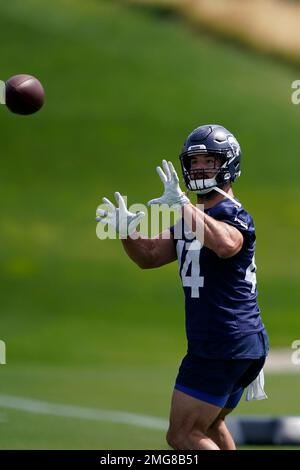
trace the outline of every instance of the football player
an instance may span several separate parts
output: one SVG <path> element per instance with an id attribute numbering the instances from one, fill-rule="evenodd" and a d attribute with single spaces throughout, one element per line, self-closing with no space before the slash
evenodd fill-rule
<path id="1" fill-rule="evenodd" d="M 179 179 L 172 163 L 163 160 L 162 167 L 158 167 L 157 171 L 164 186 L 163 196 L 151 200 L 148 204 L 164 204 L 181 208 L 181 217 L 175 225 L 153 239 L 143 237 L 131 238 L 144 214 L 140 212 L 135 214 L 128 211 L 121 194 L 115 194 L 119 207 L 115 207 L 111 202 L 104 198 L 109 207 L 109 211 L 98 210 L 98 220 L 113 225 L 121 235 L 123 246 L 129 257 L 142 268 L 156 268 L 177 259 L 185 298 L 186 332 L 188 345 L 187 352 L 180 365 L 173 392 L 167 441 L 173 449 L 182 450 L 234 450 L 235 444 L 224 419 L 237 405 L 246 387 L 252 384 L 256 384 L 256 399 L 264 398 L 262 369 L 268 352 L 268 337 L 260 315 L 257 299 L 255 253 L 256 238 L 253 219 L 233 193 L 232 184 L 240 175 L 241 150 L 238 142 L 230 131 L 219 125 L 205 125 L 195 129 L 187 138 L 180 154 L 180 159 L 185 185 L 188 190 L 197 194 L 197 204 L 193 205 L 186 194 L 180 188 Z"/>

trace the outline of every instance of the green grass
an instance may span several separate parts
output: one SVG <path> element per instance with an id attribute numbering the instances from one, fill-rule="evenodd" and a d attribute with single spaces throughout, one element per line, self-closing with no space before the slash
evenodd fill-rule
<path id="1" fill-rule="evenodd" d="M 298 337 L 299 325 L 298 312 L 300 263 L 298 245 L 300 191 L 298 181 L 298 128 L 300 108 L 290 105 L 290 85 L 299 71 L 216 40 L 203 33 L 196 34 L 174 19 L 158 18 L 113 2 L 85 0 L 55 0 L 51 2 L 11 0 L 0 4 L 1 79 L 17 73 L 30 73 L 40 78 L 46 89 L 46 105 L 40 113 L 26 118 L 10 114 L 3 106 L 0 110 L 1 145 L 0 198 L 1 202 L 0 279 L 1 339 L 6 340 L 8 365 L 1 367 L 1 392 L 66 403 L 129 411 L 167 417 L 170 395 L 178 364 L 185 350 L 183 300 L 175 263 L 158 270 L 142 272 L 126 258 L 119 241 L 99 241 L 95 234 L 94 210 L 104 196 L 111 197 L 116 189 L 127 195 L 130 203 L 146 201 L 160 194 L 162 188 L 154 169 L 164 155 L 173 160 L 179 170 L 177 157 L 186 134 L 200 123 L 219 122 L 236 132 L 244 151 L 242 177 L 235 187 L 236 193 L 255 218 L 257 230 L 257 256 L 260 305 L 273 345 L 288 347 Z M 120 432 L 117 426 L 82 422 L 77 429 L 72 420 L 28 415 L 17 411 L 7 411 L 6 433 L 1 435 L 0 448 L 77 448 L 163 447 L 161 432 L 128 428 Z M 273 404 L 258 404 L 258 412 L 297 413 L 295 377 L 273 380 L 275 393 L 287 380 L 291 395 L 288 412 L 279 396 Z"/>
<path id="2" fill-rule="evenodd" d="M 124 411 L 159 417 L 167 420 L 169 409 L 173 382 L 177 367 L 176 360 L 169 359 L 151 364 L 141 364 L 137 361 L 129 360 L 125 356 L 123 361 L 115 364 L 104 361 L 90 366 L 34 365 L 30 362 L 3 367 L 1 371 L 2 379 L 1 393 L 60 404 L 80 406 L 99 409 Z M 1 448 L 74 449 L 167 449 L 164 431 L 150 429 L 114 423 L 44 415 L 9 409 L 1 409 L 0 424 L 3 429 L 1 436 Z M 266 390 L 268 394 L 268 400 L 256 402 L 245 402 L 243 397 L 233 416 L 238 414 L 295 415 L 298 411 L 297 391 L 300 385 L 299 375 L 266 375 Z M 257 448 L 252 445 L 246 448 Z"/>

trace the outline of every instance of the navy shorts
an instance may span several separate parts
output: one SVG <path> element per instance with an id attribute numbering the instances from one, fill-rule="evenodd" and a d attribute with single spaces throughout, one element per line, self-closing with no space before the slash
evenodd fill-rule
<path id="1" fill-rule="evenodd" d="M 175 389 L 191 396 L 195 398 L 223 408 L 235 408 L 239 402 L 245 388 L 257 377 L 265 362 L 266 356 L 256 359 L 228 359 L 224 360 L 203 358 L 188 352 L 181 363 L 176 380 Z"/>

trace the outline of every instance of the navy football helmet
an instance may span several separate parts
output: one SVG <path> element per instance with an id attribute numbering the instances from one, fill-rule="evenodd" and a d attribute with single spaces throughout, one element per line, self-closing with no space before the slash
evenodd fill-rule
<path id="1" fill-rule="evenodd" d="M 181 162 L 182 170 L 185 184 L 188 190 L 201 194 L 207 193 L 217 187 L 221 187 L 228 182 L 234 182 L 241 172 L 240 168 L 241 154 L 240 146 L 234 135 L 222 126 L 213 124 L 215 125 L 204 125 L 197 128 L 187 137 L 179 157 Z M 214 177 L 211 177 L 212 169 L 191 169 L 191 158 L 196 155 L 212 155 L 221 159 L 221 166 L 213 168 Z"/>

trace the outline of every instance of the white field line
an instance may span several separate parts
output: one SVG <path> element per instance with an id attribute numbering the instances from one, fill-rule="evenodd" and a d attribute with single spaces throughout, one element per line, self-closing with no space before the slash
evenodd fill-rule
<path id="1" fill-rule="evenodd" d="M 165 431 L 168 425 L 167 421 L 161 418 L 119 411 L 112 411 L 75 406 L 58 404 L 37 400 L 27 398 L 1 394 L 0 397 L 0 408 L 18 410 L 26 412 L 47 415 L 96 421 L 106 422 L 129 425 L 152 429 Z"/>

